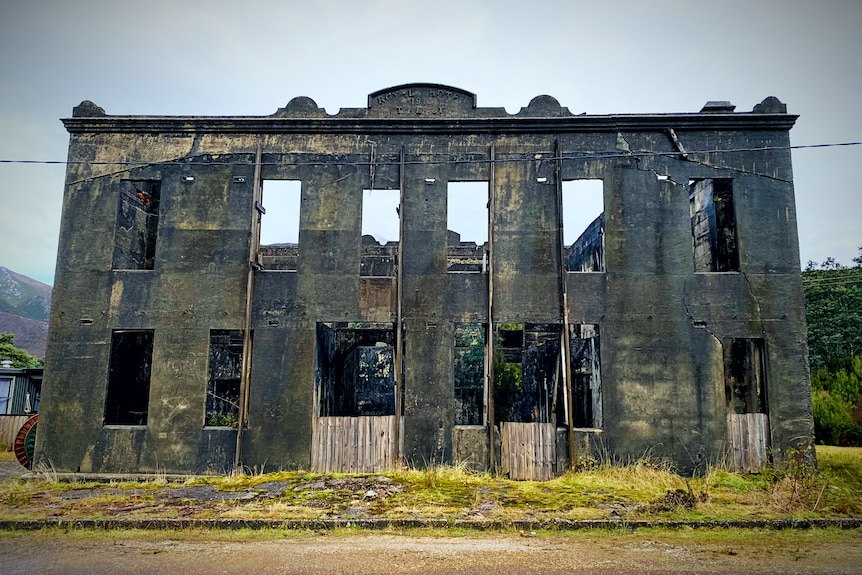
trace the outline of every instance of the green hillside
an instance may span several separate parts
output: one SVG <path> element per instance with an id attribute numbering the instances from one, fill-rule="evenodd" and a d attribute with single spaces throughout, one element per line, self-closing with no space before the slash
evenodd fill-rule
<path id="1" fill-rule="evenodd" d="M 49 316 L 52 287 L 38 281 L 0 266 L 0 311 L 39 321 L 47 322 Z"/>
<path id="2" fill-rule="evenodd" d="M 854 266 L 847 268 L 830 258 L 818 266 L 810 261 L 803 275 L 811 371 L 812 393 L 816 441 L 822 444 L 857 446 L 862 445 L 862 254 L 854 259 Z"/>

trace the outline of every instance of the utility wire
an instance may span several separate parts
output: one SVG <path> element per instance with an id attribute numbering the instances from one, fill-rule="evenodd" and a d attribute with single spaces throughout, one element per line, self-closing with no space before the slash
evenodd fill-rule
<path id="1" fill-rule="evenodd" d="M 857 283 L 862 282 L 862 277 L 854 278 L 837 278 L 817 279 L 807 278 L 803 277 L 803 282 L 812 285 L 842 284 L 851 283 Z"/>
<path id="2" fill-rule="evenodd" d="M 549 151 L 524 153 L 516 157 L 506 157 L 498 154 L 494 161 L 497 163 L 564 160 L 662 157 L 680 157 L 680 151 L 640 151 L 605 153 L 599 152 L 569 152 L 556 157 Z M 0 164 L 72 165 L 88 165 L 141 166 L 164 165 L 187 166 L 191 165 L 254 166 L 255 162 L 189 161 L 172 160 L 160 161 L 79 161 L 8 159 L 0 159 Z M 694 150 L 687 151 L 687 155 L 740 153 L 745 152 L 758 152 L 856 146 L 862 145 L 862 141 L 858 142 L 823 143 L 819 144 L 720 149 Z M 403 162 L 407 164 L 482 164 L 491 162 L 489 158 L 466 157 L 462 159 L 433 160 L 429 161 L 416 160 Z M 389 165 L 400 165 L 401 161 L 395 159 L 397 154 L 387 154 L 394 159 L 390 161 L 383 160 L 352 162 L 335 162 L 340 165 L 362 167 Z M 293 162 L 288 165 L 300 166 L 333 165 L 332 161 L 316 161 L 312 162 Z M 284 165 L 284 162 L 261 162 L 261 166 L 271 166 Z M 414 154 L 419 157 L 440 155 L 451 156 L 450 154 L 421 154 Z M 278 155 L 301 155 L 303 154 L 271 152 Z M 388 156 L 384 153 L 377 158 Z M 544 157 L 536 158 L 537 153 Z M 472 153 L 468 156 L 477 156 Z"/>
<path id="3" fill-rule="evenodd" d="M 852 278 L 809 278 L 803 275 L 802 280 L 804 287 L 841 287 L 862 284 L 862 277 Z"/>

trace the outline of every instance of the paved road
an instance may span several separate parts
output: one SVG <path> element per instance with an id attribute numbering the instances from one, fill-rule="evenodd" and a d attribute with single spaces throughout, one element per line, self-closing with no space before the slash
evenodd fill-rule
<path id="1" fill-rule="evenodd" d="M 98 575 L 120 573 L 133 574 L 210 575 L 226 573 L 329 575 L 355 574 L 462 573 L 495 575 L 649 573 L 862 573 L 862 542 L 858 537 L 840 545 L 799 544 L 776 549 L 743 547 L 737 542 L 693 542 L 675 538 L 671 541 L 632 535 L 583 536 L 578 534 L 531 537 L 495 534 L 486 536 L 448 537 L 381 535 L 338 535 L 292 536 L 286 539 L 238 541 L 235 535 L 212 533 L 166 536 L 164 532 L 114 535 L 109 532 L 46 532 L 0 537 L 0 572 L 10 575 L 25 574 Z"/>

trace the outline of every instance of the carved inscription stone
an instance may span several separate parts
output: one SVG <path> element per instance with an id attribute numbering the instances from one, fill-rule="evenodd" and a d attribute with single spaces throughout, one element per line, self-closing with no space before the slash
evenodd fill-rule
<path id="1" fill-rule="evenodd" d="M 368 101 L 368 117 L 406 117 L 423 118 L 462 117 L 473 115 L 475 108 L 475 95 L 457 88 L 434 84 L 411 84 L 391 88 L 370 94 Z"/>

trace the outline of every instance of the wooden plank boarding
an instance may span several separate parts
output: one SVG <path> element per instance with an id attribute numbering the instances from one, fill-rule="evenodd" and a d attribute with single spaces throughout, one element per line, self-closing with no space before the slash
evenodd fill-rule
<path id="1" fill-rule="evenodd" d="M 549 480 L 553 478 L 556 465 L 556 425 L 552 423 L 537 423 L 501 422 L 501 460 L 511 479 L 520 480 Z"/>
<path id="2" fill-rule="evenodd" d="M 397 458 L 394 452 L 397 416 L 361 416 L 359 417 L 317 417 L 313 423 L 313 429 L 311 466 L 314 471 L 322 473 L 337 472 L 360 473 L 378 472 L 390 470 Z"/>
<path id="3" fill-rule="evenodd" d="M 34 414 L 26 415 L 6 415 L 0 416 L 0 443 L 5 445 L 7 451 L 12 451 L 16 436 L 22 425 Z"/>
<path id="4" fill-rule="evenodd" d="M 761 413 L 752 413 L 748 414 L 728 414 L 728 433 L 730 445 L 730 454 L 732 469 L 747 473 L 757 472 L 764 464 L 768 463 L 768 454 L 770 433 L 768 415 Z"/>

